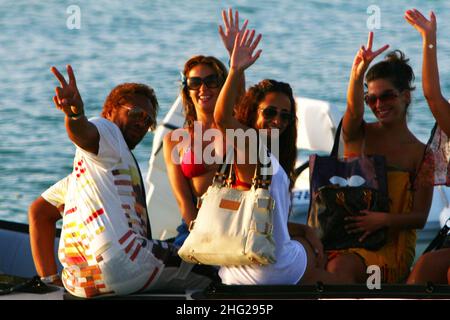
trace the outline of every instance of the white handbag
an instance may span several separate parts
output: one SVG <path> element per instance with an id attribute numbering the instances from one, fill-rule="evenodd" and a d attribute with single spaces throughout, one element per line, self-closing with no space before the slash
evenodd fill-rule
<path id="1" fill-rule="evenodd" d="M 271 181 L 271 175 L 261 175 L 263 165 L 258 161 L 250 190 L 239 190 L 231 188 L 231 182 L 233 175 L 233 165 L 229 164 L 229 159 L 233 154 L 233 150 L 227 154 L 227 159 L 216 174 L 212 184 L 201 198 L 201 205 L 196 219 L 192 221 L 189 227 L 190 233 L 178 253 L 183 260 L 192 263 L 227 266 L 258 264 L 264 265 L 276 262 L 275 257 L 275 244 L 272 236 L 273 224 L 274 201 L 268 191 Z"/>

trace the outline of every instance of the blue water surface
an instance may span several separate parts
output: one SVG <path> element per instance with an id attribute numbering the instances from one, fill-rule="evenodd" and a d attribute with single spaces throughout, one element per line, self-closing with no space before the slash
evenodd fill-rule
<path id="1" fill-rule="evenodd" d="M 0 5 L 0 219 L 25 222 L 28 205 L 48 187 L 71 171 L 74 148 L 66 135 L 62 113 L 53 106 L 52 97 L 57 83 L 49 69 L 52 65 L 62 69 L 69 63 L 73 66 L 88 116 L 99 115 L 105 97 L 114 86 L 122 82 L 144 82 L 155 88 L 161 107 L 158 119 L 162 119 L 177 96 L 179 89 L 179 73 L 185 61 L 194 54 L 215 55 L 225 62 L 229 60 L 216 31 L 221 20 L 221 10 L 231 6 L 240 10 L 241 16 L 250 19 L 250 26 L 263 34 L 261 58 L 247 72 L 248 85 L 265 78 L 272 78 L 291 83 L 296 95 L 327 100 L 343 111 L 345 106 L 346 87 L 353 58 L 360 45 L 365 43 L 367 36 L 368 7 L 375 4 L 380 10 L 380 29 L 375 31 L 375 47 L 388 43 L 394 48 L 400 48 L 407 54 L 416 73 L 416 89 L 411 109 L 410 128 L 422 141 L 426 141 L 434 121 L 423 99 L 421 85 L 421 40 L 419 35 L 403 18 L 404 10 L 415 7 L 427 13 L 431 9 L 437 13 L 439 32 L 439 61 L 443 94 L 450 95 L 450 11 L 449 1 L 327 1 L 323 0 L 309 1 L 288 0 L 282 1 L 214 1 L 208 0 L 174 1 L 41 1 L 1 0 Z M 153 135 L 149 133 L 135 151 L 144 173 L 147 169 Z M 69 15 L 66 11 L 70 5 L 78 5 L 81 13 L 81 28 L 70 30 L 66 24 Z"/>

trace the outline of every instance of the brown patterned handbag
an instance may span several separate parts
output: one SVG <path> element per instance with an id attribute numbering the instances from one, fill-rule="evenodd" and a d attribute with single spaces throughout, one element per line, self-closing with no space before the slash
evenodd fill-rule
<path id="1" fill-rule="evenodd" d="M 308 217 L 308 225 L 317 228 L 325 249 L 330 250 L 352 248 L 365 248 L 371 250 L 377 250 L 386 243 L 387 229 L 383 228 L 369 235 L 363 242 L 358 241 L 362 233 L 350 234 L 345 229 L 346 224 L 345 217 L 359 215 L 361 210 L 368 210 L 378 212 L 389 212 L 389 202 L 387 190 L 387 179 L 385 158 L 381 156 L 364 156 L 348 159 L 338 159 L 338 151 L 341 122 L 336 133 L 334 145 L 330 156 L 311 155 L 309 164 L 310 170 L 310 207 Z"/>

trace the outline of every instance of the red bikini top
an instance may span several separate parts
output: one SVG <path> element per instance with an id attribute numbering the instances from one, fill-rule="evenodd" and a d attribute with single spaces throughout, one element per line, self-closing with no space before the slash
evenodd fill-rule
<path id="1" fill-rule="evenodd" d="M 190 148 L 192 147 L 188 147 L 185 151 L 182 158 L 181 163 L 181 169 L 184 176 L 189 179 L 202 175 L 207 171 L 205 166 L 203 162 L 199 163 L 195 163 L 196 155 L 195 157 L 194 151 Z"/>

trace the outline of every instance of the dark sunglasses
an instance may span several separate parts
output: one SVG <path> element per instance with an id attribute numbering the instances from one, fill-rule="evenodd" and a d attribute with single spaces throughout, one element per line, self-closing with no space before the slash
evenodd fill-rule
<path id="1" fill-rule="evenodd" d="M 154 118 L 147 112 L 141 108 L 136 106 L 131 107 L 124 105 L 120 106 L 128 110 L 128 116 L 131 120 L 136 121 L 140 121 L 144 122 L 145 125 L 149 125 L 153 123 Z"/>
<path id="2" fill-rule="evenodd" d="M 189 90 L 199 90 L 203 83 L 204 84 L 209 88 L 218 88 L 221 84 L 221 82 L 219 76 L 215 74 L 213 74 L 204 78 L 196 77 L 188 77 L 185 82 L 184 85 L 186 85 Z"/>
<path id="3" fill-rule="evenodd" d="M 263 117 L 267 120 L 271 120 L 277 116 L 278 114 L 278 110 L 276 107 L 272 106 L 267 106 L 269 107 L 261 108 L 261 109 Z M 294 120 L 294 115 L 290 112 L 285 111 L 281 111 L 279 112 L 280 118 L 283 122 L 290 123 Z"/>
<path id="4" fill-rule="evenodd" d="M 366 104 L 371 107 L 375 107 L 377 103 L 378 99 L 380 103 L 388 103 L 399 97 L 399 94 L 398 94 L 391 90 L 389 90 L 384 92 L 379 96 L 377 96 L 373 94 L 369 95 L 370 94 L 366 94 L 364 98 Z"/>

